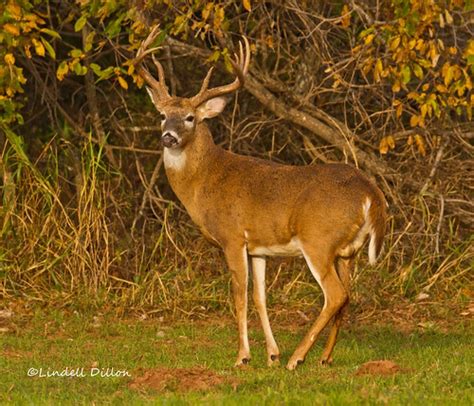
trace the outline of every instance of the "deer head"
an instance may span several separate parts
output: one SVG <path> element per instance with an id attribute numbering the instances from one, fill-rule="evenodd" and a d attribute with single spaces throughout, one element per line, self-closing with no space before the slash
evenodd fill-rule
<path id="1" fill-rule="evenodd" d="M 224 96 L 234 92 L 243 85 L 245 75 L 247 74 L 250 60 L 250 50 L 248 40 L 243 36 L 244 44 L 239 43 L 239 54 L 234 54 L 234 59 L 230 59 L 236 78 L 232 83 L 214 88 L 208 89 L 213 69 L 210 68 L 202 84 L 200 91 L 195 96 L 188 98 L 183 98 L 170 95 L 166 86 L 163 67 L 153 55 L 157 48 L 148 49 L 160 31 L 157 25 L 143 42 L 137 52 L 135 64 L 138 64 L 138 72 L 147 84 L 147 91 L 154 105 L 161 115 L 162 143 L 165 148 L 176 149 L 184 148 L 196 135 L 196 127 L 207 118 L 213 118 L 222 112 L 227 102 Z M 150 73 L 143 62 L 145 57 L 152 53 L 152 59 L 158 73 L 158 80 Z"/>

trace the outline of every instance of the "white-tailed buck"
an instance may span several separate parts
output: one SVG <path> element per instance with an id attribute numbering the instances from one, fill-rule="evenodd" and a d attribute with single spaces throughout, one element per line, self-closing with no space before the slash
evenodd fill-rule
<path id="1" fill-rule="evenodd" d="M 311 272 L 325 294 L 323 309 L 287 363 L 287 368 L 291 370 L 304 361 L 307 353 L 324 327 L 333 321 L 321 360 L 322 364 L 329 364 L 344 311 L 349 301 L 350 275 L 354 258 L 369 236 L 369 263 L 374 263 L 381 249 L 385 232 L 386 214 L 386 202 L 379 188 L 354 167 L 343 164 L 326 164 L 306 166 L 287 166 L 260 159 L 235 154 L 216 145 L 204 120 L 221 114 L 226 104 L 226 96 L 241 87 L 249 67 L 250 53 L 248 41 L 244 37 L 244 47 L 240 42 L 240 51 L 232 62 L 236 78 L 231 84 L 208 89 L 212 68 L 208 73 L 198 94 L 190 98 L 170 96 L 166 87 L 163 68 L 154 57 L 159 81 L 148 71 L 142 61 L 156 49 L 148 49 L 159 31 L 156 27 L 141 45 L 136 56 L 136 63 L 155 107 L 161 115 L 162 139 L 165 169 L 171 187 L 203 234 L 223 249 L 230 270 L 239 332 L 239 350 L 235 365 L 246 364 L 251 359 L 247 331 L 247 292 L 249 267 L 253 276 L 253 297 L 265 335 L 269 366 L 279 363 L 280 352 L 271 330 L 266 308 L 265 267 L 266 256 L 303 256 Z"/>

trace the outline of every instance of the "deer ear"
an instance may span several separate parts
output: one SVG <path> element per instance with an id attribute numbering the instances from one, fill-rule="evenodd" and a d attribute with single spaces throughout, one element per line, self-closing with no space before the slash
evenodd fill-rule
<path id="1" fill-rule="evenodd" d="M 146 88 L 147 92 L 151 99 L 154 105 L 157 110 L 160 110 L 161 105 L 160 104 L 158 100 L 158 98 L 154 93 L 152 89 L 150 87 L 146 86 Z"/>
<path id="2" fill-rule="evenodd" d="M 216 97 L 211 99 L 200 105 L 197 109 L 197 117 L 199 122 L 203 121 L 203 120 L 208 118 L 212 118 L 216 116 L 222 112 L 227 102 L 227 99 L 223 97 Z"/>

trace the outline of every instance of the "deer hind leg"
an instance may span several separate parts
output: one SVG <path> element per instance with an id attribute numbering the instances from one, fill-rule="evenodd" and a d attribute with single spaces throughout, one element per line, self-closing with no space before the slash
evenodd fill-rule
<path id="1" fill-rule="evenodd" d="M 308 332 L 298 346 L 288 362 L 287 369 L 293 370 L 300 364 L 304 362 L 305 356 L 314 343 L 320 333 L 328 323 L 347 301 L 348 296 L 344 287 L 335 269 L 334 261 L 327 258 L 322 258 L 320 253 L 319 253 L 311 247 L 303 247 L 303 254 L 308 265 L 313 275 L 323 290 L 325 301 L 323 308 Z"/>
<path id="2" fill-rule="evenodd" d="M 240 246 L 226 247 L 225 252 L 226 260 L 231 273 L 232 281 L 232 287 L 239 333 L 239 351 L 235 366 L 239 366 L 250 362 L 250 351 L 248 338 L 247 319 L 247 298 L 248 276 L 248 259 L 246 246 Z"/>
<path id="3" fill-rule="evenodd" d="M 253 297 L 256 308 L 258 312 L 265 337 L 267 353 L 267 365 L 270 366 L 279 365 L 279 359 L 280 353 L 272 332 L 267 312 L 266 303 L 265 274 L 265 266 L 266 262 L 264 257 L 252 257 L 253 290 Z"/>
<path id="4" fill-rule="evenodd" d="M 338 258 L 336 261 L 336 267 L 338 275 L 343 285 L 348 296 L 348 299 L 335 315 L 333 324 L 329 333 L 325 348 L 321 357 L 320 362 L 323 365 L 330 365 L 334 359 L 331 356 L 333 351 L 341 324 L 349 303 L 350 287 L 350 277 L 353 264 L 353 258 Z"/>

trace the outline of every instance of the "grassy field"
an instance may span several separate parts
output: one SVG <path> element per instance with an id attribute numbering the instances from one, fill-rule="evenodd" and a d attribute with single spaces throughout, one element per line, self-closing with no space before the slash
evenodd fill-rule
<path id="1" fill-rule="evenodd" d="M 239 369 L 232 367 L 236 351 L 236 329 L 232 320 L 226 319 L 169 324 L 159 319 L 117 319 L 110 316 L 59 312 L 46 315 L 43 310 L 27 317 L 12 316 L 2 329 L 0 340 L 1 359 L 0 403 L 27 404 L 123 404 L 157 403 L 176 404 L 198 403 L 213 404 L 422 404 L 473 404 L 473 372 L 474 358 L 473 335 L 468 322 L 446 331 L 416 327 L 402 330 L 386 325 L 358 325 L 349 323 L 343 331 L 335 351 L 335 362 L 330 368 L 317 365 L 322 343 L 318 342 L 303 365 L 295 372 L 288 372 L 282 367 L 270 369 L 265 366 L 264 338 L 256 322 L 252 320 L 250 334 L 253 358 L 249 366 Z M 274 323 L 275 335 L 282 351 L 282 362 L 286 361 L 306 328 L 302 323 Z M 361 375 L 363 363 L 376 360 L 392 360 L 396 365 L 392 374 L 383 375 L 375 371 Z M 45 376 L 65 371 L 82 375 L 73 377 Z"/>

